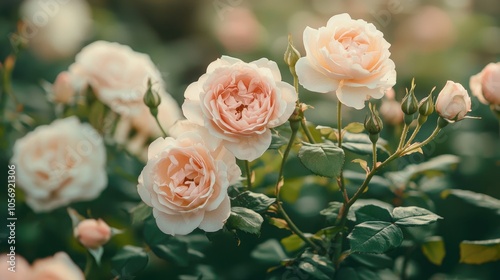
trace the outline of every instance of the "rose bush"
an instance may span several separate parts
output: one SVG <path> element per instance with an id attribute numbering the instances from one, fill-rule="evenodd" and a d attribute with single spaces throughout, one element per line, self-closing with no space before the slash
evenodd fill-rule
<path id="1" fill-rule="evenodd" d="M 56 120 L 49 125 L 41 125 L 16 142 L 13 149 L 14 153 L 11 162 L 16 165 L 19 176 L 19 187 L 26 193 L 26 203 L 36 212 L 45 212 L 75 201 L 90 200 L 95 199 L 107 185 L 107 176 L 105 167 L 106 161 L 106 153 L 102 138 L 90 125 L 81 123 L 75 116 L 70 118 Z"/>
<path id="2" fill-rule="evenodd" d="M 175 139 L 171 137 L 156 139 L 148 148 L 148 161 L 139 178 L 137 189 L 141 198 L 145 203 L 153 208 L 153 214 L 159 229 L 168 234 L 175 235 L 184 235 L 192 232 L 196 227 L 209 232 L 213 232 L 222 228 L 230 213 L 230 203 L 227 191 L 228 187 L 238 181 L 241 172 L 235 161 L 234 156 L 223 147 L 210 144 L 210 138 L 205 138 L 195 131 L 185 130 Z"/>
<path id="3" fill-rule="evenodd" d="M 286 122 L 293 112 L 298 97 L 291 85 L 281 81 L 281 75 L 276 63 L 264 58 L 249 63 L 245 63 L 238 59 L 226 56 L 222 56 L 208 66 L 206 74 L 202 75 L 197 82 L 190 84 L 185 92 L 185 99 L 182 109 L 187 119 L 199 125 L 207 128 L 210 134 L 221 140 L 222 144 L 239 159 L 253 160 L 262 155 L 271 143 L 271 133 L 270 129 L 278 126 Z"/>
<path id="4" fill-rule="evenodd" d="M 303 41 L 306 52 L 306 56 L 299 59 L 296 65 L 296 70 L 300 84 L 309 90 L 324 93 L 334 92 L 342 104 L 358 109 L 364 108 L 365 101 L 371 97 L 379 100 L 396 82 L 395 63 L 390 59 L 389 44 L 383 37 L 383 35 L 374 25 L 363 20 L 354 20 L 347 14 L 340 14 L 330 18 L 326 26 L 316 29 L 308 27 L 304 30 Z"/>

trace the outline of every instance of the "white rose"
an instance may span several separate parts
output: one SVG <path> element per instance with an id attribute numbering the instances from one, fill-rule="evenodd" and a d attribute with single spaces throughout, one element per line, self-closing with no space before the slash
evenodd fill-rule
<path id="1" fill-rule="evenodd" d="M 81 0 L 50 1 L 44 0 L 28 0 L 23 2 L 20 8 L 20 14 L 23 24 L 19 31 L 20 40 L 27 40 L 34 51 L 39 57 L 50 60 L 72 56 L 79 49 L 84 40 L 86 40 L 90 33 L 92 25 L 92 19 L 91 10 L 87 1 Z"/>
<path id="2" fill-rule="evenodd" d="M 372 98 L 380 99 L 388 89 L 392 87 L 396 81 L 395 63 L 389 58 L 390 54 L 389 50 L 390 44 L 383 38 L 383 34 L 373 25 L 363 20 L 354 20 L 347 14 L 341 14 L 331 17 L 326 26 L 318 29 L 307 27 L 304 31 L 303 38 L 306 56 L 299 59 L 296 65 L 296 70 L 300 84 L 309 90 L 322 93 L 336 92 L 336 95 L 342 104 L 358 109 L 362 109 L 366 100 Z"/>
<path id="3" fill-rule="evenodd" d="M 17 167 L 19 188 L 25 191 L 27 204 L 36 212 L 49 211 L 58 207 L 66 205 L 74 201 L 91 200 L 97 197 L 107 185 L 107 177 L 105 165 L 106 161 L 106 153 L 102 138 L 89 124 L 83 124 L 75 117 L 55 120 L 52 124 L 40 126 L 22 138 L 17 140 L 13 149 L 14 153 L 11 162 Z"/>
<path id="4" fill-rule="evenodd" d="M 164 89 L 164 83 L 158 70 L 148 55 L 133 51 L 130 47 L 116 43 L 101 41 L 97 41 L 81 49 L 83 50 L 76 56 L 75 63 L 70 66 L 69 71 L 75 76 L 75 84 L 81 86 L 90 85 L 99 99 L 113 110 L 123 116 L 132 116 L 140 114 L 146 107 L 143 101 L 143 97 L 147 90 L 148 80 L 151 80 L 153 89 L 163 95 L 167 94 Z"/>

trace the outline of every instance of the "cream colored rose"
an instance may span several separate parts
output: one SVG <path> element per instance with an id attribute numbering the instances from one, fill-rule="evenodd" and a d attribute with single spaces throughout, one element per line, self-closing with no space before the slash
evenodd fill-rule
<path id="1" fill-rule="evenodd" d="M 25 279 L 38 280 L 85 280 L 84 274 L 80 269 L 71 259 L 65 252 L 57 252 L 54 256 L 41 259 L 35 261 L 32 266 L 31 277 Z"/>
<path id="2" fill-rule="evenodd" d="M 201 126 L 205 126 L 212 135 L 221 140 L 223 145 L 239 159 L 254 160 L 263 154 L 271 144 L 271 133 L 270 128 L 276 127 L 286 122 L 293 112 L 297 98 L 294 88 L 290 85 L 281 81 L 281 76 L 276 63 L 263 58 L 249 63 L 245 63 L 239 59 L 224 56 L 209 65 L 206 73 L 200 77 L 198 81 L 189 85 L 185 92 L 185 99 L 182 109 L 187 119 Z"/>
<path id="3" fill-rule="evenodd" d="M 103 245 L 107 243 L 111 237 L 112 231 L 110 227 L 101 219 L 97 220 L 93 219 L 87 219 L 82 221 L 75 227 L 74 231 L 74 235 L 84 247 L 92 249 L 96 249 Z"/>
<path id="4" fill-rule="evenodd" d="M 106 162 L 106 153 L 102 138 L 90 125 L 81 123 L 75 116 L 64 119 L 59 119 L 48 125 L 42 125 L 15 142 L 11 163 L 17 166 L 19 188 L 25 192 L 27 204 L 36 212 L 45 212 L 70 203 L 76 201 L 91 200 L 97 197 L 107 185 Z"/>
<path id="5" fill-rule="evenodd" d="M 347 14 L 340 14 L 330 18 L 326 27 L 315 29 L 308 27 L 304 30 L 303 38 L 306 56 L 299 59 L 296 65 L 296 70 L 300 84 L 309 90 L 322 93 L 336 92 L 337 97 L 344 105 L 358 109 L 362 109 L 366 100 L 371 97 L 378 99 L 384 95 L 385 91 L 392 87 L 396 81 L 395 63 L 389 58 L 390 54 L 389 50 L 390 44 L 383 38 L 383 34 L 372 24 L 362 20 L 354 20 Z"/>
<path id="6" fill-rule="evenodd" d="M 90 6 L 86 0 L 60 0 L 56 1 L 38 0 L 25 0 L 20 8 L 20 14 L 23 24 L 18 32 L 21 40 L 28 41 L 30 46 L 36 55 L 44 59 L 49 60 L 64 58 L 74 55 L 80 48 L 82 43 L 87 39 L 90 34 L 92 26 L 92 18 Z"/>
<path id="7" fill-rule="evenodd" d="M 435 107 L 436 111 L 441 117 L 450 122 L 460 121 L 465 118 L 466 114 L 471 111 L 471 100 L 465 88 L 461 84 L 450 81 L 447 81 L 446 86 L 442 89 L 437 98 Z"/>
<path id="8" fill-rule="evenodd" d="M 164 89 L 164 84 L 159 71 L 153 63 L 148 55 L 133 51 L 130 47 L 116 43 L 101 41 L 96 41 L 83 48 L 81 52 L 76 56 L 75 63 L 70 66 L 69 70 L 75 78 L 75 84 L 81 86 L 90 85 L 100 100 L 107 105 L 114 111 L 124 116 L 132 116 L 140 114 L 146 107 L 143 102 L 143 97 L 147 90 L 148 79 L 152 82 L 153 89 L 163 95 L 167 94 Z"/>
<path id="9" fill-rule="evenodd" d="M 489 63 L 479 74 L 473 75 L 470 79 L 470 87 L 473 94 L 483 103 L 489 105 L 489 104 L 500 105 L 500 62 L 495 63 Z"/>
<path id="10" fill-rule="evenodd" d="M 64 104 L 68 104 L 73 102 L 77 93 L 72 80 L 71 74 L 66 71 L 62 71 L 64 72 L 59 73 L 54 82 L 51 89 L 51 93 L 49 98 L 52 102 Z"/>
<path id="11" fill-rule="evenodd" d="M 222 228 L 230 213 L 230 202 L 227 192 L 229 185 L 236 183 L 239 179 L 241 172 L 236 163 L 234 156 L 222 146 L 214 147 L 213 142 L 201 136 L 197 130 L 183 132 L 175 139 L 171 137 L 157 139 L 148 148 L 148 162 L 139 176 L 138 192 L 141 198 L 145 203 L 153 208 L 153 214 L 160 230 L 167 234 L 176 235 L 185 235 L 198 228 L 208 232 L 213 232 Z"/>

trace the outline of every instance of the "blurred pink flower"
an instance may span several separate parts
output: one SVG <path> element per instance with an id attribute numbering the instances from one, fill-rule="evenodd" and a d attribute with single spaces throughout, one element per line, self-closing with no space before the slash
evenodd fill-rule
<path id="1" fill-rule="evenodd" d="M 97 197 L 107 185 L 106 162 L 106 152 L 102 138 L 97 131 L 88 124 L 81 123 L 75 116 L 56 120 L 49 125 L 40 126 L 15 142 L 11 161 L 17 168 L 19 188 L 25 192 L 27 204 L 36 212 L 45 212 L 75 201 L 91 200 Z"/>
<path id="2" fill-rule="evenodd" d="M 396 81 L 395 63 L 389 58 L 390 54 L 389 50 L 390 44 L 383 38 L 383 34 L 372 24 L 362 20 L 354 20 L 347 14 L 340 14 L 330 18 L 326 27 L 315 29 L 308 27 L 304 30 L 303 40 L 307 55 L 297 61 L 296 70 L 300 82 L 306 89 L 322 93 L 335 92 L 341 103 L 357 109 L 362 109 L 366 100 L 371 97 L 378 99 L 384 95 L 385 91 L 392 87 Z"/>
<path id="3" fill-rule="evenodd" d="M 13 254 L 9 253 L 2 253 L 0 256 L 0 279 L 11 280 L 24 280 L 31 279 L 29 276 L 31 272 L 31 268 L 28 262 L 21 256 L 16 254 Z M 11 254 L 11 256 L 7 255 Z"/>
<path id="4" fill-rule="evenodd" d="M 401 108 L 401 103 L 395 100 L 395 92 L 393 88 L 390 88 L 386 93 L 385 97 L 387 97 L 382 100 L 382 104 L 379 110 L 382 118 L 386 123 L 393 125 L 397 125 L 403 122 L 404 114 Z"/>
<path id="5" fill-rule="evenodd" d="M 207 73 L 201 76 L 198 81 L 189 85 L 185 92 L 185 99 L 182 109 L 187 119 L 199 125 L 207 128 L 210 134 L 221 140 L 223 145 L 239 159 L 254 160 L 263 154 L 271 144 L 271 133 L 270 129 L 278 126 L 286 122 L 293 112 L 298 98 L 293 86 L 281 81 L 281 75 L 276 63 L 264 58 L 248 63 L 232 57 L 224 56 L 210 64 L 207 69 Z"/>
<path id="6" fill-rule="evenodd" d="M 145 203 L 153 208 L 153 214 L 160 230 L 167 234 L 176 235 L 185 235 L 197 228 L 210 232 L 216 231 L 222 228 L 230 213 L 230 202 L 227 192 L 229 185 L 236 183 L 242 174 L 233 155 L 222 146 L 216 146 L 210 137 L 205 137 L 198 130 L 203 132 L 204 128 L 192 124 L 180 127 L 176 130 L 177 138 L 159 138 L 150 145 L 148 151 L 148 162 L 139 176 L 138 192 L 141 198 Z"/>
<path id="7" fill-rule="evenodd" d="M 31 277 L 25 279 L 38 280 L 85 280 L 84 274 L 80 269 L 71 259 L 65 252 L 57 252 L 54 256 L 41 259 L 35 261 L 32 266 Z"/>
<path id="8" fill-rule="evenodd" d="M 215 32 L 217 37 L 226 50 L 230 52 L 243 53 L 252 51 L 256 49 L 262 39 L 263 29 L 251 10 L 244 8 L 232 8 L 224 12 L 224 16 L 222 20 L 218 20 L 215 26 Z"/>
<path id="9" fill-rule="evenodd" d="M 500 105 L 500 62 L 495 63 L 489 63 L 479 74 L 473 75 L 470 79 L 470 87 L 473 94 L 475 96 L 483 103 L 488 105 L 489 104 Z"/>
<path id="10" fill-rule="evenodd" d="M 73 102 L 76 94 L 77 94 L 76 90 L 72 81 L 71 75 L 68 71 L 64 71 L 59 73 L 53 85 L 52 84 L 51 94 L 48 98 L 53 102 L 63 104 L 68 104 Z"/>
<path id="11" fill-rule="evenodd" d="M 422 51 L 431 52 L 446 49 L 456 40 L 456 33 L 454 25 L 451 19 L 447 12 L 436 6 L 423 6 L 417 10 L 415 15 L 409 19 L 409 26 L 402 27 L 402 31 L 407 41 L 411 43 L 413 47 L 415 47 Z"/>

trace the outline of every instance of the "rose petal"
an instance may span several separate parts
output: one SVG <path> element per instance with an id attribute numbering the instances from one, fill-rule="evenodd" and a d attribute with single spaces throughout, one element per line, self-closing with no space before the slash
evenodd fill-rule
<path id="1" fill-rule="evenodd" d="M 158 228 L 163 232 L 167 234 L 174 235 L 186 235 L 190 233 L 199 226 L 204 217 L 204 213 L 200 211 L 196 213 L 183 214 L 177 215 L 169 215 L 165 213 L 161 212 L 154 208 L 153 209 L 153 216 L 155 217 Z"/>
<path id="2" fill-rule="evenodd" d="M 199 226 L 199 228 L 207 232 L 214 232 L 223 228 L 225 221 L 229 218 L 231 210 L 229 197 L 226 194 L 223 200 L 220 204 L 218 208 L 212 211 L 205 212 L 204 217 Z"/>

